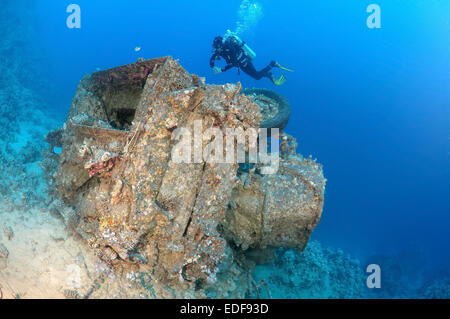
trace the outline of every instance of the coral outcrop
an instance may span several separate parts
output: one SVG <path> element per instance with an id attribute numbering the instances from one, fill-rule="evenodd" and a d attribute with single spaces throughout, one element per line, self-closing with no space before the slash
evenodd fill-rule
<path id="1" fill-rule="evenodd" d="M 366 282 L 366 275 L 362 266 L 358 260 L 349 256 L 339 249 L 329 248 L 322 247 L 319 242 L 312 240 L 303 252 L 299 253 L 291 249 L 280 248 L 277 252 L 274 265 L 263 265 L 256 267 L 254 274 L 255 286 L 259 287 L 258 289 L 260 297 L 266 298 L 270 297 L 284 299 L 301 299 L 358 298 L 367 298 L 368 289 L 365 284 Z"/>
<path id="2" fill-rule="evenodd" d="M 38 163 L 41 159 L 41 150 L 45 145 L 43 138 L 47 132 L 61 124 L 52 118 L 46 101 L 36 92 L 42 88 L 45 81 L 37 61 L 37 47 L 34 41 L 31 41 L 35 35 L 36 29 L 34 24 L 35 18 L 34 5 L 27 1 L 20 0 L 16 1 L 2 1 L 0 13 L 0 31 L 2 35 L 0 41 L 0 169 L 2 173 L 0 177 L 0 201 L 6 203 L 11 201 L 16 206 L 24 210 L 31 207 L 42 206 L 43 198 L 45 191 L 45 182 L 39 169 Z M 0 225 L 3 225 L 2 215 L 0 217 Z"/>
<path id="3" fill-rule="evenodd" d="M 261 123 L 261 108 L 242 93 L 240 85 L 205 85 L 204 80 L 187 72 L 173 58 L 167 57 L 144 61 L 94 73 L 81 81 L 77 91 L 67 120 L 62 130 L 49 134 L 48 140 L 52 146 L 45 157 L 50 190 L 68 206 L 64 209 L 55 205 L 67 227 L 82 238 L 105 264 L 109 273 L 123 273 L 135 278 L 137 273 L 146 275 L 137 281 L 151 292 L 150 296 L 160 298 L 183 297 L 201 298 L 208 297 L 238 298 L 248 296 L 250 270 L 254 265 L 271 257 L 275 247 L 293 247 L 303 250 L 322 213 L 325 185 L 321 165 L 290 150 L 283 153 L 279 161 L 279 170 L 269 175 L 261 175 L 258 164 L 243 172 L 237 163 L 220 163 L 191 160 L 181 164 L 173 159 L 178 128 L 195 131 L 196 122 L 202 121 L 201 133 L 211 127 L 224 133 L 227 128 L 258 128 Z M 192 136 L 192 146 L 202 149 L 217 138 L 210 136 L 199 142 Z M 63 146 L 59 157 L 52 150 L 53 146 Z M 294 140 L 287 135 L 282 135 L 282 143 Z M 57 156 L 58 161 L 53 169 L 51 163 Z"/>

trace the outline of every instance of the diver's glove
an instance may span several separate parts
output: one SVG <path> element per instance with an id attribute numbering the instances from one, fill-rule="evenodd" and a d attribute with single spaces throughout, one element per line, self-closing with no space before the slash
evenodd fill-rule
<path id="1" fill-rule="evenodd" d="M 213 69 L 212 69 L 214 73 L 214 74 L 218 74 L 223 72 L 221 68 L 217 67 L 213 67 Z"/>

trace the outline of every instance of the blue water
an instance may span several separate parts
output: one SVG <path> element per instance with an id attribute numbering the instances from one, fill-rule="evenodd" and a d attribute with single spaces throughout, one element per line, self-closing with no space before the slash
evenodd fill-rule
<path id="1" fill-rule="evenodd" d="M 244 39 L 258 53 L 254 64 L 260 69 L 273 59 L 297 71 L 286 75 L 288 79 L 285 85 L 276 89 L 288 98 L 292 105 L 292 116 L 286 131 L 298 139 L 300 153 L 313 156 L 322 164 L 328 181 L 323 216 L 312 237 L 324 245 L 339 248 L 365 262 L 376 262 L 379 255 L 395 256 L 397 264 L 416 263 L 413 270 L 430 269 L 428 277 L 450 265 L 450 40 L 450 2 L 445 0 L 375 1 L 381 8 L 382 29 L 369 29 L 366 25 L 368 1 L 332 1 L 256 0 L 264 15 L 251 26 Z M 208 83 L 240 82 L 246 87 L 275 88 L 267 79 L 256 81 L 244 74 L 238 75 L 236 69 L 215 76 L 209 69 L 212 38 L 236 27 L 241 0 L 215 1 L 193 0 L 189 1 L 117 0 L 99 1 L 75 0 L 82 10 L 82 27 L 78 30 L 66 28 L 68 1 L 38 0 L 35 5 L 38 13 L 33 23 L 39 35 L 31 45 L 41 52 L 41 67 L 53 87 L 46 96 L 52 108 L 63 119 L 66 115 L 79 80 L 87 73 L 136 61 L 138 57 L 149 58 L 170 55 L 178 59 L 188 71 L 206 77 Z M 140 52 L 133 51 L 136 46 L 143 48 Z M 420 253 L 422 262 L 415 260 Z"/>

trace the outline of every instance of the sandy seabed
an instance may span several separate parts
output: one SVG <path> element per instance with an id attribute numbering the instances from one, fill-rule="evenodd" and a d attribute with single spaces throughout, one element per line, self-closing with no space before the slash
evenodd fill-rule
<path id="1" fill-rule="evenodd" d="M 67 298 L 72 290 L 81 287 L 83 282 L 91 282 L 91 274 L 94 268 L 94 261 L 91 253 L 74 238 L 68 235 L 62 222 L 51 215 L 49 211 L 41 208 L 33 208 L 25 212 L 12 206 L 11 204 L 3 202 L 0 206 L 0 217 L 2 228 L 0 232 L 0 243 L 8 250 L 8 256 L 3 264 L 0 264 L 0 286 L 2 299 L 21 298 Z"/>

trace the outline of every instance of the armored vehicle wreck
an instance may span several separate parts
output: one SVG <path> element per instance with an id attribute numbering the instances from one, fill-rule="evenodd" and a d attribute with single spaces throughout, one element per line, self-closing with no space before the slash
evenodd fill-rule
<path id="1" fill-rule="evenodd" d="M 177 129 L 194 129 L 196 121 L 202 121 L 202 131 L 212 128 L 224 132 L 228 128 L 257 128 L 261 126 L 261 108 L 249 97 L 241 93 L 241 85 L 206 85 L 202 79 L 185 71 L 176 60 L 166 56 L 94 73 L 82 79 L 76 92 L 68 118 L 63 128 L 50 134 L 47 139 L 51 145 L 63 147 L 59 157 L 50 150 L 47 155 L 58 160 L 57 168 L 48 169 L 49 190 L 69 208 L 60 210 L 68 229 L 82 238 L 102 261 L 109 264 L 113 272 L 129 268 L 147 274 L 153 298 L 203 298 L 207 297 L 238 298 L 248 296 L 249 272 L 256 263 L 267 262 L 273 249 L 280 247 L 304 248 L 314 227 L 318 224 L 323 208 L 325 184 L 321 164 L 295 153 L 295 140 L 284 132 L 281 136 L 279 167 L 274 174 L 260 174 L 257 164 L 245 170 L 236 163 L 215 163 L 192 161 L 180 163 L 173 160 Z M 200 141 L 200 148 L 210 142 L 213 137 Z"/>

